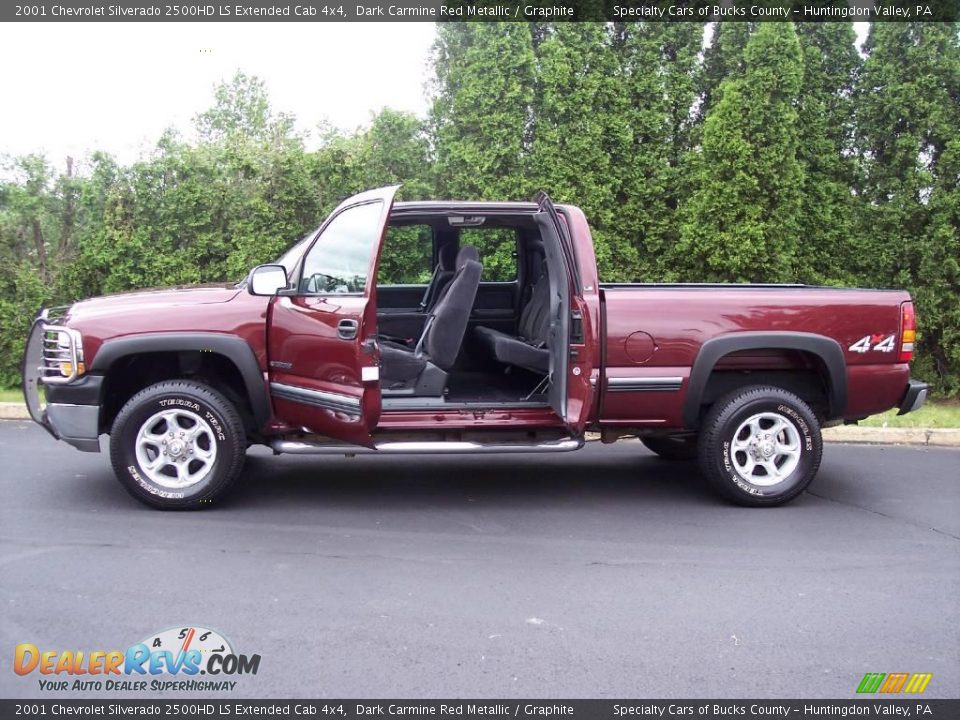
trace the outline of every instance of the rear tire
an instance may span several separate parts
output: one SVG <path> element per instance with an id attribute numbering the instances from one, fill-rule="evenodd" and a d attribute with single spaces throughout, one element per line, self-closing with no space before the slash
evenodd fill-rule
<path id="1" fill-rule="evenodd" d="M 665 436 L 655 437 L 641 437 L 641 442 L 650 450 L 662 459 L 670 461 L 692 461 L 697 458 L 698 450 L 697 438 L 693 436 L 687 436 L 673 437 Z"/>
<path id="2" fill-rule="evenodd" d="M 733 391 L 716 402 L 707 413 L 702 424 L 698 450 L 700 468 L 711 487 L 726 499 L 743 506 L 766 507 L 784 504 L 804 491 L 817 473 L 822 458 L 822 441 L 819 421 L 807 403 L 795 394 L 774 386 L 748 386 Z"/>
<path id="3" fill-rule="evenodd" d="M 111 432 L 110 445 L 111 462 L 118 479 L 127 491 L 137 499 L 154 508 L 168 510 L 192 510 L 207 507 L 222 496 L 240 473 L 245 459 L 246 436 L 241 418 L 234 406 L 219 392 L 203 384 L 187 381 L 165 381 L 146 388 L 130 399 L 117 415 Z"/>

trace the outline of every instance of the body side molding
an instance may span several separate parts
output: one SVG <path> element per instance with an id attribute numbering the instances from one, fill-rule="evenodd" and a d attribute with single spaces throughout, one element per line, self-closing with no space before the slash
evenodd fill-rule
<path id="1" fill-rule="evenodd" d="M 636 376 L 632 377 L 607 377 L 606 383 L 608 392 L 662 392 L 679 391 L 682 385 L 683 377 L 679 376 L 666 376 L 662 377 L 648 376 Z"/>
<path id="2" fill-rule="evenodd" d="M 847 401 L 847 379 L 845 359 L 841 345 L 831 338 L 813 333 L 797 332 L 740 332 L 712 338 L 703 343 L 693 363 L 683 409 L 683 423 L 686 428 L 696 428 L 699 423 L 700 405 L 711 373 L 719 359 L 731 353 L 745 350 L 780 349 L 804 351 L 815 355 L 823 362 L 828 375 L 829 419 L 841 417 L 846 409 Z"/>
<path id="3" fill-rule="evenodd" d="M 239 337 L 218 333 L 190 332 L 185 333 L 173 332 L 169 333 L 155 333 L 139 336 L 127 336 L 105 341 L 94 356 L 90 371 L 105 374 L 114 363 L 121 358 L 136 354 L 156 352 L 205 351 L 222 355 L 233 363 L 239 372 L 246 388 L 257 428 L 261 428 L 268 422 L 271 412 L 271 404 L 262 373 L 253 350 L 247 342 Z"/>
<path id="4" fill-rule="evenodd" d="M 360 398 L 332 392 L 323 391 L 276 382 L 270 382 L 271 393 L 277 398 L 319 407 L 352 415 L 358 415 L 361 411 L 361 402 Z"/>

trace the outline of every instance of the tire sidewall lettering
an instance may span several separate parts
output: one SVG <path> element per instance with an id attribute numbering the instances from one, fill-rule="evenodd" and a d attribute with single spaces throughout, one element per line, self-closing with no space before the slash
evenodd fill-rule
<path id="1" fill-rule="evenodd" d="M 807 453 L 813 450 L 813 437 L 809 425 L 803 417 L 791 406 L 779 404 L 776 411 L 782 415 L 793 421 L 794 426 L 799 430 L 804 440 L 804 449 Z"/>

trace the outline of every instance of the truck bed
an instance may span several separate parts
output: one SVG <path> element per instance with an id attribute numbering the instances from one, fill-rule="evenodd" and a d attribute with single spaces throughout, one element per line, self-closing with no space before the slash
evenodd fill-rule
<path id="1" fill-rule="evenodd" d="M 844 417 L 860 417 L 895 406 L 910 375 L 907 363 L 897 363 L 898 350 L 858 352 L 849 348 L 863 338 L 899 337 L 901 304 L 911 299 L 905 291 L 792 285 L 695 283 L 691 284 L 601 283 L 604 366 L 600 419 L 609 424 L 674 427 L 680 424 L 691 370 L 704 341 L 737 333 L 808 333 L 833 339 L 842 347 L 851 398 L 856 398 L 843 412 Z M 796 353 L 752 350 L 722 359 L 718 368 L 745 371 L 796 367 L 806 361 Z"/>

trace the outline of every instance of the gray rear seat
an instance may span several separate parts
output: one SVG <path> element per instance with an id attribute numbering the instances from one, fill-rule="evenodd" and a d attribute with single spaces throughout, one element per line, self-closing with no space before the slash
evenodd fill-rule
<path id="1" fill-rule="evenodd" d="M 475 337 L 488 353 L 502 363 L 519 367 L 541 374 L 547 374 L 549 370 L 550 351 L 547 346 L 550 324 L 550 292 L 546 264 L 541 258 L 539 276 L 534 285 L 529 299 L 521 312 L 518 329 L 520 336 L 513 336 L 491 328 L 479 327 L 475 329 Z"/>

